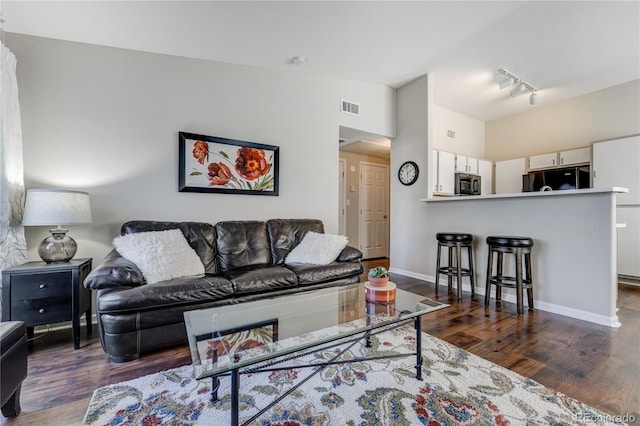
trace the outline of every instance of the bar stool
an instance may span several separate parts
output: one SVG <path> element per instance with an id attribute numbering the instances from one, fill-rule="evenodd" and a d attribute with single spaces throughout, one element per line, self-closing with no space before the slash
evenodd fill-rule
<path id="1" fill-rule="evenodd" d="M 502 287 L 516 288 L 517 308 L 517 312 L 519 316 L 523 313 L 523 290 L 527 289 L 528 306 L 530 310 L 534 309 L 532 285 L 531 260 L 530 259 L 531 249 L 534 244 L 532 239 L 527 237 L 507 236 L 487 236 L 486 241 L 489 247 L 485 297 L 485 306 L 489 305 L 490 292 L 492 284 L 496 286 L 496 301 L 501 300 L 501 291 Z M 503 275 L 503 254 L 514 254 L 515 258 L 515 277 L 507 276 Z M 494 251 L 497 255 L 496 270 L 495 275 L 493 272 L 493 257 Z M 524 263 L 525 274 L 523 274 L 523 259 Z"/>
<path id="2" fill-rule="evenodd" d="M 439 278 L 440 274 L 447 275 L 448 279 L 448 288 L 452 290 L 452 282 L 453 276 L 457 276 L 457 299 L 462 299 L 462 276 L 468 276 L 470 280 L 472 296 L 475 296 L 474 266 L 472 248 L 473 235 L 462 233 L 437 233 L 436 237 L 438 241 L 435 292 L 437 296 L 439 289 Z M 441 267 L 441 251 L 442 247 L 448 247 L 448 266 Z M 466 246 L 468 253 L 468 268 L 462 268 L 461 253 Z"/>

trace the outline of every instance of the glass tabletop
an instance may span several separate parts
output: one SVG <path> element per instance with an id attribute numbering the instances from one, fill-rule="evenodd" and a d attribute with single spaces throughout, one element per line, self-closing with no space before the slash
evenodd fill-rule
<path id="1" fill-rule="evenodd" d="M 345 286 L 332 287 L 243 303 L 185 312 L 184 316 L 191 354 L 197 379 L 226 373 L 232 370 L 246 367 L 352 336 L 371 330 L 393 325 L 449 306 L 417 294 L 399 289 L 395 289 L 395 300 L 385 303 L 368 301 L 365 297 L 365 284 L 359 283 Z"/>

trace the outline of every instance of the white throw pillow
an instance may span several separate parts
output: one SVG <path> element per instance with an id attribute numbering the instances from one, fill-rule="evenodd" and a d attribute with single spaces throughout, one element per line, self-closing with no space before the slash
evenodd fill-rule
<path id="1" fill-rule="evenodd" d="M 120 255 L 136 264 L 141 271 L 148 284 L 179 277 L 199 275 L 204 274 L 204 267 L 199 257 L 193 248 L 189 245 L 182 232 L 178 229 L 133 233 L 115 237 L 113 241 L 113 245 Z"/>
<path id="2" fill-rule="evenodd" d="M 286 264 L 295 263 L 303 263 L 321 265 L 329 264 L 335 260 L 348 243 L 347 237 L 342 235 L 323 234 L 310 231 L 303 237 L 301 242 L 288 254 L 285 260 Z"/>

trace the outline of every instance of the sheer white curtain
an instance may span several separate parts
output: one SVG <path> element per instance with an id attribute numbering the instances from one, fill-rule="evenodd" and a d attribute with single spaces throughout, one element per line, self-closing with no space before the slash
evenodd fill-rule
<path id="1" fill-rule="evenodd" d="M 16 57 L 4 44 L 0 42 L 0 143 L 0 270 L 26 262 L 27 258 L 26 244 L 22 219 L 25 193 L 23 175 L 23 154 L 21 124 L 16 73 Z"/>

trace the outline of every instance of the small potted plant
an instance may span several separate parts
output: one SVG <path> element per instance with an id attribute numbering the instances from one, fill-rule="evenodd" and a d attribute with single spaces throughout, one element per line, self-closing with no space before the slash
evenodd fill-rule
<path id="1" fill-rule="evenodd" d="M 386 268 L 381 266 L 379 266 L 369 269 L 368 276 L 369 282 L 371 286 L 376 287 L 383 287 L 387 285 L 389 281 L 389 274 Z"/>

